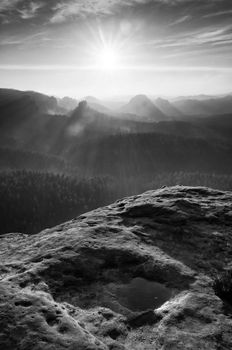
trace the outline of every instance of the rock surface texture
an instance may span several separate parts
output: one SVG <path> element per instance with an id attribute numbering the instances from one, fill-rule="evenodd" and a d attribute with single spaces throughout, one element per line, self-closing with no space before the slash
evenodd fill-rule
<path id="1" fill-rule="evenodd" d="M 83 215 L 71 221 L 34 235 L 16 234 L 8 234 L 0 237 L 0 267 L 1 273 L 0 296 L 0 348 L 6 350 L 147 350 L 198 349 L 217 350 L 232 349 L 232 314 L 228 305 L 214 293 L 213 282 L 214 278 L 224 270 L 232 268 L 232 193 L 202 188 L 178 187 L 164 188 L 121 200 L 111 205 Z"/>

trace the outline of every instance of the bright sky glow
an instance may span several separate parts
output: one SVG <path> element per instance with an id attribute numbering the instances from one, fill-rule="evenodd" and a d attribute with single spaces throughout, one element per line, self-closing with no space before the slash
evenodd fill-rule
<path id="1" fill-rule="evenodd" d="M 98 65 L 99 69 L 108 70 L 114 70 L 118 68 L 120 60 L 118 52 L 117 51 L 110 47 L 104 47 L 99 53 L 98 57 L 97 58 L 97 67 Z"/>
<path id="2" fill-rule="evenodd" d="M 25 90 L 38 90 L 49 94 L 77 96 L 107 94 L 131 95 L 140 93 L 154 95 L 179 95 L 232 93 L 232 26 L 231 22 L 232 4 L 231 0 L 114 0 L 48 0 L 0 0 L 0 86 Z"/>

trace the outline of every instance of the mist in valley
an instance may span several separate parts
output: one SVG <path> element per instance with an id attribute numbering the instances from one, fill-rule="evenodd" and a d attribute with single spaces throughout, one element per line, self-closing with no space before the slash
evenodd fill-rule
<path id="1" fill-rule="evenodd" d="M 106 104 L 104 100 L 89 96 L 82 100 L 68 97 L 60 98 L 30 91 L 21 91 L 9 89 L 0 89 L 0 170 L 1 213 L 1 233 L 18 231 L 28 233 L 35 233 L 70 219 L 92 209 L 109 204 L 119 198 L 166 186 L 180 185 L 195 186 L 206 186 L 223 190 L 231 190 L 232 182 L 232 144 L 231 140 L 232 128 L 232 95 L 221 96 L 186 98 L 170 100 L 142 95 L 137 95 L 122 102 L 120 107 Z"/>

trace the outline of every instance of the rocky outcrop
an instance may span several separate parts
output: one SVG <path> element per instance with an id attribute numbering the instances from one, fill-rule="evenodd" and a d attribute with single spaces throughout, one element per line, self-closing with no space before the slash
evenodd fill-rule
<path id="1" fill-rule="evenodd" d="M 141 195 L 123 199 L 107 207 L 98 209 L 56 227 L 41 232 L 36 235 L 10 234 L 0 237 L 1 276 L 0 295 L 0 348 L 6 350 L 56 350 L 67 349 L 90 350 L 125 349 L 129 350 L 208 349 L 232 349 L 232 325 L 231 310 L 228 302 L 218 297 L 213 287 L 213 282 L 217 275 L 232 268 L 231 260 L 232 244 L 231 226 L 232 222 L 232 193 L 203 188 L 173 187 L 147 192 Z"/>

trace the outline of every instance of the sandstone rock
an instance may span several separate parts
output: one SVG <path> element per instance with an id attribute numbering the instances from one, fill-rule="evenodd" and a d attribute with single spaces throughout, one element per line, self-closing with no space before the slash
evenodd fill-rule
<path id="1" fill-rule="evenodd" d="M 178 186 L 147 192 L 141 195 L 123 199 L 107 207 L 98 209 L 56 227 L 42 231 L 36 235 L 8 234 L 0 237 L 0 348 L 6 350 L 65 350 L 125 349 L 129 350 L 232 349 L 232 320 L 231 309 L 226 307 L 227 303 L 216 295 L 213 286 L 213 281 L 222 271 L 231 268 L 232 238 L 231 232 L 232 218 L 232 193 L 213 190 L 206 188 L 194 188 Z M 165 297 L 155 293 L 155 283 L 162 285 L 169 291 Z"/>

